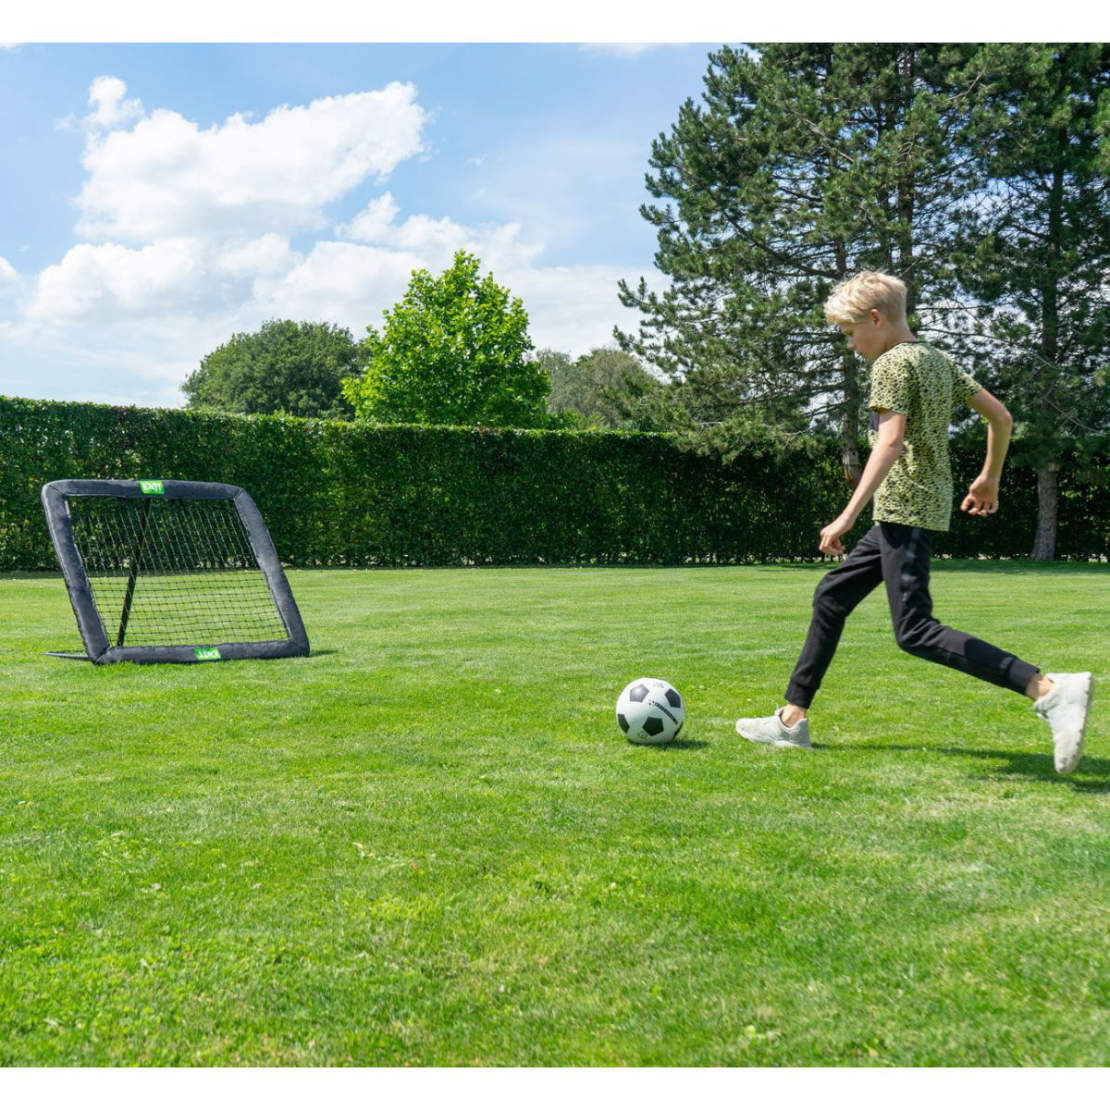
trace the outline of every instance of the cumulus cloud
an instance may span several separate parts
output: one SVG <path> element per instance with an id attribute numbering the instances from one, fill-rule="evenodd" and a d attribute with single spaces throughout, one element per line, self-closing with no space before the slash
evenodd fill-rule
<path id="1" fill-rule="evenodd" d="M 256 238 L 222 241 L 184 237 L 163 240 L 140 248 L 117 244 L 80 244 L 70 249 L 61 261 L 40 273 L 25 312 L 30 321 L 65 323 L 95 316 L 98 322 L 134 323 L 157 313 L 176 315 L 192 312 L 219 312 L 249 304 L 277 277 L 296 270 L 302 259 L 283 236 L 268 234 Z"/>
<path id="2" fill-rule="evenodd" d="M 424 260 L 422 264 L 425 268 L 447 267 L 456 251 L 463 250 L 479 255 L 488 267 L 501 268 L 530 264 L 544 250 L 543 243 L 526 243 L 520 240 L 521 226 L 519 222 L 486 225 L 476 228 L 467 227 L 448 218 L 435 219 L 424 214 L 410 216 L 400 224 L 395 222 L 400 210 L 391 193 L 387 192 L 371 201 L 350 223 L 336 226 L 336 234 L 344 239 L 386 246 Z"/>
<path id="3" fill-rule="evenodd" d="M 14 268 L 4 257 L 0 256 L 0 285 L 6 285 L 17 281 L 19 277 L 18 273 Z"/>
<path id="4" fill-rule="evenodd" d="M 82 215 L 76 231 L 85 238 L 147 243 L 173 236 L 318 229 L 325 225 L 324 208 L 372 177 L 384 178 L 403 161 L 422 151 L 421 132 L 426 118 L 413 85 L 394 82 L 380 90 L 319 99 L 305 106 L 279 107 L 255 123 L 239 113 L 205 130 L 172 110 L 156 109 L 125 130 L 119 123 L 133 115 L 138 101 L 123 101 L 124 82 L 102 77 L 95 84 L 97 109 L 93 118 L 117 121 L 105 132 L 91 131 L 82 162 L 88 176 L 76 201 Z"/>
<path id="5" fill-rule="evenodd" d="M 373 199 L 350 223 L 337 225 L 336 234 L 346 238 L 358 241 L 373 242 L 379 241 L 389 233 L 394 220 L 400 210 L 389 192 Z"/>
<path id="6" fill-rule="evenodd" d="M 224 245 L 221 250 L 215 252 L 214 269 L 220 272 L 239 277 L 258 277 L 286 271 L 300 257 L 292 250 L 288 238 L 273 233 L 269 233 L 251 240 L 242 242 L 233 241 Z"/>
<path id="7" fill-rule="evenodd" d="M 40 274 L 27 313 L 30 319 L 60 321 L 106 311 L 114 316 L 149 312 L 160 305 L 177 308 L 193 299 L 204 269 L 202 245 L 193 239 L 169 239 L 136 250 L 116 244 L 80 244 L 70 249 L 58 264 L 48 267 Z"/>
<path id="8" fill-rule="evenodd" d="M 95 78 L 90 87 L 89 104 L 95 109 L 86 119 L 92 127 L 105 128 L 113 128 L 122 127 L 143 117 L 145 113 L 140 99 L 123 100 L 128 86 L 121 79 L 111 76 L 102 76 Z"/>

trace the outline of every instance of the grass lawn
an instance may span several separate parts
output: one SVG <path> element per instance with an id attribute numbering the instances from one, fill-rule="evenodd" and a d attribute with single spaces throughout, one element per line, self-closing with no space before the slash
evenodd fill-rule
<path id="1" fill-rule="evenodd" d="M 96 666 L 43 655 L 80 644 L 63 584 L 57 576 L 0 577 L 0 839 L 0 1065 L 1105 1065 L 1110 1063 L 1110 568 L 943 562 L 932 580 L 937 616 L 1051 670 L 1092 669 L 1099 683 L 1085 758 L 1073 777 L 1053 773 L 1050 734 L 1023 698 L 897 652 L 881 589 L 854 614 L 813 714 L 814 751 L 763 750 L 735 736 L 734 717 L 769 712 L 781 695 L 803 637 L 819 567 L 317 571 L 289 575 L 314 647 L 309 659 L 180 666 Z M 631 746 L 617 731 L 612 706 L 624 683 L 643 674 L 670 679 L 689 705 L 681 742 L 663 750 Z"/>

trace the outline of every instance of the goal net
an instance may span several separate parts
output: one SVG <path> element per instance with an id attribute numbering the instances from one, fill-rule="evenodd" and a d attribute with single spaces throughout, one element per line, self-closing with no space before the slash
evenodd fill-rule
<path id="1" fill-rule="evenodd" d="M 197 662 L 220 659 L 269 658 L 308 654 L 308 641 L 301 618 L 266 526 L 253 500 L 239 487 L 217 483 L 170 481 L 71 480 L 47 483 L 41 494 L 52 541 L 62 570 L 88 658 L 95 662 Z"/>

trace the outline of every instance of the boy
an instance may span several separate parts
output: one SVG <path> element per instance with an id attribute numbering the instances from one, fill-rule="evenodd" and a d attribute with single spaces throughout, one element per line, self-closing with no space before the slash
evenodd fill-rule
<path id="1" fill-rule="evenodd" d="M 908 652 L 1033 698 L 1035 711 L 1052 726 L 1056 772 L 1071 774 L 1081 758 L 1092 689 L 1090 672 L 1042 675 L 1036 667 L 996 647 L 940 624 L 933 618 L 929 581 L 932 534 L 949 528 L 953 491 L 947 444 L 953 407 L 964 402 L 988 421 L 986 464 L 971 485 L 960 507 L 974 516 L 997 512 L 999 481 L 1011 434 L 1012 418 L 1005 407 L 944 355 L 912 334 L 905 317 L 906 287 L 899 279 L 867 270 L 836 286 L 825 307 L 827 321 L 839 325 L 852 349 L 872 364 L 870 400 L 872 452 L 846 509 L 820 532 L 820 551 L 843 556 L 842 539 L 874 494 L 874 526 L 816 587 L 810 631 L 786 692 L 786 707 L 769 717 L 739 719 L 736 732 L 752 741 L 782 747 L 810 748 L 808 711 L 836 649 L 847 616 L 879 583 L 885 583 L 898 645 Z"/>

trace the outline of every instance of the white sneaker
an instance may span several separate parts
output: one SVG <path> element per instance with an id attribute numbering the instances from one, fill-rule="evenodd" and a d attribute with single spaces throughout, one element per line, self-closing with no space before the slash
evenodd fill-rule
<path id="1" fill-rule="evenodd" d="M 785 726 L 777 710 L 774 715 L 758 718 L 742 718 L 736 721 L 736 730 L 738 734 L 752 742 L 768 744 L 777 747 L 812 748 L 809 736 L 808 718 L 803 718 L 791 726 Z"/>
<path id="2" fill-rule="evenodd" d="M 1055 684 L 1054 689 L 1033 703 L 1036 713 L 1050 724 L 1053 732 L 1055 768 L 1059 774 L 1069 774 L 1075 770 L 1083 753 L 1085 733 L 1093 688 L 1091 672 L 1079 673 L 1045 674 Z"/>

